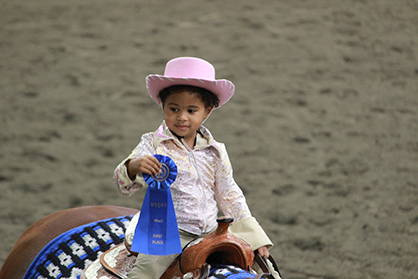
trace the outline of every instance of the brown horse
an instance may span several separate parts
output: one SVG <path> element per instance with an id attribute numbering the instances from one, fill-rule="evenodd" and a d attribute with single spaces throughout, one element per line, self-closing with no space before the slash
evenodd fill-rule
<path id="1" fill-rule="evenodd" d="M 45 217 L 36 222 L 23 233 L 14 246 L 2 267 L 0 271 L 0 279 L 22 279 L 32 262 L 41 250 L 52 240 L 56 237 L 72 229 L 86 224 L 105 219 L 128 215 L 134 215 L 139 210 L 129 208 L 114 206 L 87 206 L 59 211 Z"/>

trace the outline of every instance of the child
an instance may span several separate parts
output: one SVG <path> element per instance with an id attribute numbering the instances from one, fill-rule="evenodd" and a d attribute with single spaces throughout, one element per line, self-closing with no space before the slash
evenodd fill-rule
<path id="1" fill-rule="evenodd" d="M 225 216 L 235 218 L 230 228 L 231 232 L 247 241 L 254 250 L 258 250 L 261 255 L 269 256 L 268 248 L 273 247 L 272 243 L 251 214 L 243 194 L 233 178 L 231 164 L 224 144 L 215 141 L 211 134 L 202 124 L 208 118 L 212 111 L 224 105 L 234 94 L 235 86 L 229 80 L 215 80 L 215 68 L 208 62 L 199 58 L 181 57 L 167 62 L 164 75 L 150 75 L 146 78 L 148 93 L 161 107 L 164 117 L 162 124 L 155 132 L 143 134 L 140 142 L 130 155 L 117 166 L 114 173 L 114 181 L 119 190 L 126 195 L 131 195 L 134 191 L 147 187 L 142 174 L 157 175 L 160 171 L 160 162 L 152 155 L 159 154 L 171 157 L 177 165 L 178 173 L 176 180 L 170 187 L 177 219 L 182 247 L 192 240 L 213 231 L 217 225 L 216 220 L 218 216 L 217 201 Z M 177 255 L 161 256 L 152 256 L 139 254 L 136 263 L 127 278 L 158 279 Z M 134 229 L 133 225 L 127 230 L 126 237 L 128 243 L 132 241 Z"/>

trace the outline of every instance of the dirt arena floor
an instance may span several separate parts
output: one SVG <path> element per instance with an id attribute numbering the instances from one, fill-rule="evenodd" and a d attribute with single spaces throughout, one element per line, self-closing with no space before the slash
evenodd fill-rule
<path id="1" fill-rule="evenodd" d="M 237 87 L 236 94 L 227 105 L 214 112 L 206 124 L 217 140 L 226 144 L 234 169 L 235 179 L 244 191 L 253 214 L 259 221 L 276 245 L 271 251 L 279 264 L 283 277 L 287 279 L 328 278 L 418 278 L 418 0 L 322 0 L 262 1 L 180 0 L 175 2 L 158 0 L 75 0 L 69 1 L 39 0 L 35 1 L 5 0 L 0 3 L 0 266 L 4 261 L 15 241 L 33 222 L 55 211 L 78 206 L 111 204 L 140 208 L 145 191 L 126 198 L 118 194 L 112 183 L 113 169 L 137 144 L 142 133 L 156 130 L 162 119 L 159 108 L 148 95 L 143 78 L 150 73 L 162 74 L 167 60 L 180 56 L 197 56 L 212 62 L 217 70 L 217 77 L 231 79 Z"/>

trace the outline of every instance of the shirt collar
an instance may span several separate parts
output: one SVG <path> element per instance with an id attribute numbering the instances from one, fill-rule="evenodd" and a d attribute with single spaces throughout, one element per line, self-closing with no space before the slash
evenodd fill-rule
<path id="1" fill-rule="evenodd" d="M 196 144 L 194 149 L 203 149 L 212 146 L 216 148 L 220 153 L 220 148 L 219 143 L 215 141 L 212 135 L 208 129 L 204 126 L 200 126 L 199 130 L 197 132 Z M 179 140 L 170 130 L 166 124 L 164 120 L 156 131 L 155 130 L 154 137 L 154 143 L 156 147 L 164 141 L 169 140 L 173 140 L 181 144 Z"/>

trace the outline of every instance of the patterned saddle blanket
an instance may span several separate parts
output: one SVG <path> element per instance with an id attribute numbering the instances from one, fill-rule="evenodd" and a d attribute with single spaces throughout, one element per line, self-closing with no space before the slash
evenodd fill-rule
<path id="1" fill-rule="evenodd" d="M 96 260 L 104 252 L 124 241 L 125 231 L 133 216 L 122 216 L 120 217 L 112 218 L 84 225 L 73 229 L 59 236 L 50 242 L 38 255 L 34 260 L 27 271 L 23 279 L 72 279 L 79 278 L 83 270 Z"/>

